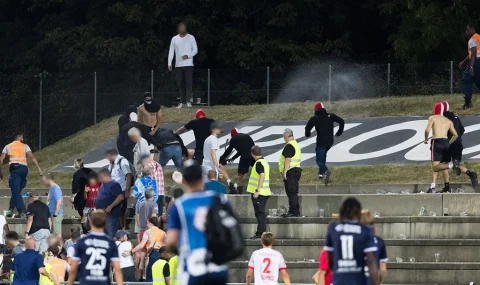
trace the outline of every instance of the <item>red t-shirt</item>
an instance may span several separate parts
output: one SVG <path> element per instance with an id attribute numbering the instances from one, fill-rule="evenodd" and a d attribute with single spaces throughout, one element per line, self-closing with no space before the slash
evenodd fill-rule
<path id="1" fill-rule="evenodd" d="M 87 197 L 85 207 L 88 208 L 95 208 L 95 201 L 97 197 L 98 192 L 101 185 L 102 184 L 98 183 L 94 185 L 87 185 L 87 187 L 91 190 L 87 192 Z"/>
<path id="2" fill-rule="evenodd" d="M 323 271 L 326 271 L 325 278 L 325 284 L 327 285 L 331 285 L 332 283 L 332 273 L 329 267 L 328 260 L 328 255 L 326 250 L 324 249 L 323 249 L 320 255 L 319 261 L 320 259 L 319 269 Z"/>

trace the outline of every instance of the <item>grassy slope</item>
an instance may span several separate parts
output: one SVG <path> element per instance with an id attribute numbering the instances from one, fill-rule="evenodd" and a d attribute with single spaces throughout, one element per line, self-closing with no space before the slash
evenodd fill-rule
<path id="1" fill-rule="evenodd" d="M 346 118 L 361 117 L 420 115 L 431 115 L 434 103 L 448 99 L 453 111 L 461 115 L 476 115 L 480 113 L 480 105 L 476 105 L 471 109 L 464 111 L 458 108 L 462 103 L 462 97 L 457 94 L 455 95 L 420 96 L 414 97 L 395 97 L 372 99 L 341 101 L 326 103 L 326 109 Z M 100 144 L 117 135 L 117 117 L 112 117 L 82 131 L 40 151 L 35 154 L 42 167 L 45 171 L 67 160 L 77 157 L 81 154 L 94 149 Z M 338 167 L 333 169 L 332 181 L 337 184 L 362 183 L 403 183 L 430 182 L 430 168 L 426 165 L 415 165 L 413 166 L 380 166 Z M 236 106 L 217 106 L 204 108 L 208 116 L 222 121 L 269 120 L 277 121 L 306 120 L 313 114 L 313 102 L 300 103 Z M 167 108 L 165 112 L 165 123 L 186 122 L 194 117 L 196 109 L 177 109 Z M 303 183 L 316 183 L 316 169 L 309 168 L 304 170 L 302 179 Z M 69 187 L 71 179 L 71 173 L 56 173 L 58 182 L 65 187 Z M 28 187 L 40 187 L 40 179 L 36 175 L 30 175 Z M 460 180 L 452 176 L 451 182 L 468 182 L 462 176 Z M 0 184 L 0 188 L 6 188 L 8 180 L 4 179 Z M 8 179 L 8 171 L 5 165 L 2 171 Z M 281 183 L 280 177 L 271 177 L 277 183 Z M 472 162 L 471 166 L 478 169 L 480 165 Z M 32 174 L 36 171 L 31 164 L 30 170 Z"/>

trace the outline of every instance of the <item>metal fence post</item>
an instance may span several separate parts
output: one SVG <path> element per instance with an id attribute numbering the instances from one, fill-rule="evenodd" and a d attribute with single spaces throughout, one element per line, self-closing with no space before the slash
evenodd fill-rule
<path id="1" fill-rule="evenodd" d="M 388 63 L 387 70 L 387 96 L 390 96 L 390 79 L 391 69 L 391 65 L 392 64 Z"/>
<path id="2" fill-rule="evenodd" d="M 328 101 L 331 102 L 331 97 L 332 81 L 332 65 L 329 65 L 329 73 L 328 90 Z"/>
<path id="3" fill-rule="evenodd" d="M 209 67 L 207 74 L 207 101 L 209 107 L 210 105 L 210 69 Z"/>
<path id="4" fill-rule="evenodd" d="M 40 74 L 39 93 L 39 134 L 38 147 L 40 151 L 42 148 L 42 120 L 43 106 L 42 102 L 43 92 L 43 74 Z"/>
<path id="5" fill-rule="evenodd" d="M 97 122 L 97 74 L 98 73 L 94 72 L 94 126 Z"/>
<path id="6" fill-rule="evenodd" d="M 270 102 L 270 70 L 268 66 L 267 69 L 267 91 L 266 89 L 267 93 L 267 104 L 271 103 Z"/>
<path id="7" fill-rule="evenodd" d="M 154 96 L 154 72 L 155 71 L 151 70 L 151 93 L 153 99 Z"/>
<path id="8" fill-rule="evenodd" d="M 453 94 L 453 61 L 450 61 L 450 94 Z"/>

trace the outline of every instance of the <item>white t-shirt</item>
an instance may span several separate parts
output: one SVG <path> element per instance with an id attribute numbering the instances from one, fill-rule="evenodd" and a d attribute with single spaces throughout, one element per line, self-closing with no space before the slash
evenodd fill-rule
<path id="1" fill-rule="evenodd" d="M 0 244 L 5 244 L 4 233 L 4 225 L 8 223 L 7 222 L 4 216 L 2 215 L 0 215 Z"/>
<path id="2" fill-rule="evenodd" d="M 131 256 L 124 257 L 122 254 L 123 253 L 126 251 L 130 251 L 133 249 L 132 244 L 130 241 L 125 241 L 123 242 L 117 241 L 115 242 L 116 244 L 118 249 L 118 253 L 120 262 L 120 267 L 123 268 L 130 267 L 134 266 L 133 257 Z"/>
<path id="3" fill-rule="evenodd" d="M 220 149 L 219 148 L 219 142 L 217 137 L 212 135 L 211 135 L 206 139 L 205 140 L 203 150 L 204 159 L 203 163 L 210 166 L 214 166 L 215 164 L 212 160 L 211 154 L 211 150 L 215 149 L 216 150 Z M 219 157 L 218 152 L 216 158 L 216 162 L 218 165 Z"/>
<path id="4" fill-rule="evenodd" d="M 286 270 L 286 266 L 285 261 L 282 254 L 279 252 L 270 248 L 263 248 L 252 253 L 248 266 L 249 268 L 254 270 L 254 285 L 278 285 L 279 270 Z"/>
<path id="5" fill-rule="evenodd" d="M 123 191 L 127 190 L 126 189 L 126 182 L 127 174 L 132 174 L 131 171 L 129 163 L 127 159 L 119 155 L 118 155 L 114 162 L 113 167 L 113 169 L 111 164 L 109 164 L 108 169 L 111 173 L 112 179 L 119 183 Z"/>
<path id="6" fill-rule="evenodd" d="M 196 41 L 194 35 L 188 34 L 182 38 L 178 35 L 174 36 L 171 41 L 168 57 L 168 65 L 171 65 L 175 52 L 175 67 L 193 66 L 193 57 L 198 53 L 198 49 Z M 183 55 L 187 55 L 189 57 L 184 60 L 182 58 Z"/>

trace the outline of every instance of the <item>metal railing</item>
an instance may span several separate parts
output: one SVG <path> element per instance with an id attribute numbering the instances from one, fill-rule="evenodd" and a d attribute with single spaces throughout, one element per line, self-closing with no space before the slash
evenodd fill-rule
<path id="1" fill-rule="evenodd" d="M 285 103 L 319 100 L 337 100 L 394 96 L 402 96 L 444 94 L 461 92 L 461 72 L 453 61 L 432 63 L 386 64 L 356 64 L 348 63 L 309 65 L 279 70 L 267 67 L 240 69 L 194 69 L 193 94 L 195 102 L 199 101 L 201 106 Z M 42 148 L 102 120 L 123 112 L 128 105 L 141 104 L 144 92 L 149 91 L 163 106 L 170 107 L 178 103 L 178 93 L 174 73 L 164 70 L 109 71 L 56 73 L 44 71 L 38 74 L 24 75 L 0 74 L 0 90 L 2 131 L 0 135 L 0 145 L 9 142 L 13 133 L 20 132 L 26 134 L 31 147 Z"/>

